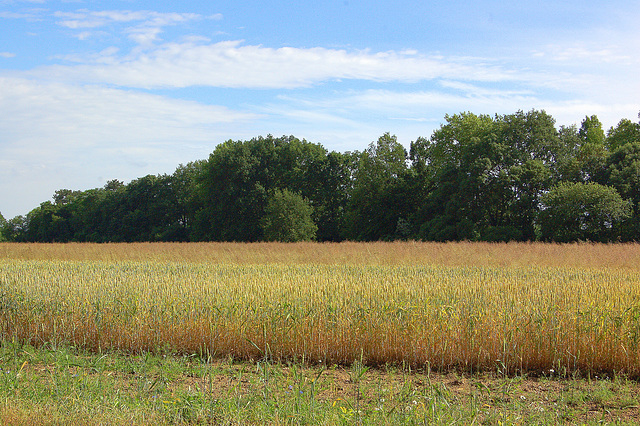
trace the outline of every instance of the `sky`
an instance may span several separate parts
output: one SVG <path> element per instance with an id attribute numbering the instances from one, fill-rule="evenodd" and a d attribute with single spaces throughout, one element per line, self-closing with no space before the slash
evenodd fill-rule
<path id="1" fill-rule="evenodd" d="M 445 116 L 467 111 L 477 114 L 506 114 L 534 109 L 545 110 L 556 119 L 557 126 L 579 124 L 585 116 L 596 114 L 607 130 L 624 118 L 637 121 L 640 108 L 640 1 L 543 0 L 529 1 L 479 0 L 395 1 L 371 0 L 151 1 L 133 0 L 0 0 L 0 213 L 7 219 L 27 213 L 61 189 L 83 190 L 101 187 L 112 178 L 127 182 L 149 174 L 171 174 L 178 165 L 207 158 L 216 145 L 227 140 L 247 140 L 260 135 L 292 135 L 323 146 L 330 151 L 361 151 L 388 131 L 407 147 L 419 137 L 428 137 L 445 122 Z"/>

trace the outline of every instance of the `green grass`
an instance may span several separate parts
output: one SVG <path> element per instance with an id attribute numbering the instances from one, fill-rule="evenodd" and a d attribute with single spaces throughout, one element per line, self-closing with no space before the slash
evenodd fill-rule
<path id="1" fill-rule="evenodd" d="M 250 362 L 229 359 L 216 361 L 196 356 L 177 356 L 159 353 L 128 354 L 116 352 L 91 353 L 68 347 L 33 347 L 4 341 L 0 347 L 0 425 L 205 424 L 227 425 L 244 424 L 368 425 L 467 424 L 636 424 L 640 415 L 640 384 L 622 377 L 558 377 L 553 371 L 539 377 L 505 376 L 497 364 L 495 373 L 477 375 L 443 374 L 426 370 L 416 371 L 401 366 L 373 369 L 356 362 L 348 367 L 333 365 L 311 365 L 303 360 L 284 364 L 262 359 Z"/>

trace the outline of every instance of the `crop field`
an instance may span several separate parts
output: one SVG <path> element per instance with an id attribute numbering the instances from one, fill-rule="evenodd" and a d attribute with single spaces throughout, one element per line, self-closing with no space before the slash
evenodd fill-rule
<path id="1" fill-rule="evenodd" d="M 218 361 L 230 359 L 296 365 L 302 368 L 354 367 L 378 369 L 398 368 L 443 374 L 475 375 L 499 372 L 503 377 L 611 377 L 640 378 L 640 245 L 447 244 L 398 242 L 362 244 L 349 243 L 331 244 L 63 244 L 0 244 L 0 338 L 4 346 L 50 349 L 71 348 L 91 354 L 161 354 Z"/>
<path id="2" fill-rule="evenodd" d="M 606 246 L 466 245 L 392 244 L 281 245 L 273 244 L 243 245 L 73 245 L 3 245 L 0 273 L 0 328 L 3 338 L 33 344 L 68 344 L 92 350 L 117 350 L 134 353 L 163 350 L 180 354 L 206 354 L 215 358 L 231 356 L 241 359 L 305 360 L 311 363 L 350 364 L 356 360 L 374 366 L 405 363 L 417 368 L 428 366 L 433 370 L 492 371 L 498 363 L 511 374 L 549 370 L 640 375 L 640 262 L 633 261 L 640 251 L 636 245 L 616 247 L 625 255 L 605 261 L 597 252 L 611 250 Z M 499 252 L 512 252 L 508 258 Z M 559 259 L 553 252 L 565 253 Z"/>

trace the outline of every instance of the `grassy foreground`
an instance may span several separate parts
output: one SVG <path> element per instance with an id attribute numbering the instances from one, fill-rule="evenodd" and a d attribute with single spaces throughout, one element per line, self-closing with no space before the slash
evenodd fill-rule
<path id="1" fill-rule="evenodd" d="M 412 370 L 405 366 L 370 369 L 357 362 L 350 366 L 310 366 L 299 363 L 275 363 L 265 359 L 250 363 L 229 359 L 217 361 L 190 356 L 177 356 L 146 353 L 135 355 L 112 352 L 97 354 L 64 347 L 35 348 L 3 342 L 0 352 L 1 375 L 0 380 L 0 425 L 125 425 L 204 424 L 229 425 L 250 424 L 365 425 L 470 424 L 636 424 L 640 419 L 640 384 L 622 377 L 561 378 L 552 373 L 532 379 L 525 376 L 507 377 L 501 371 L 472 375 Z"/>
<path id="2" fill-rule="evenodd" d="M 640 376 L 640 254 L 639 245 L 445 244 L 400 243 L 344 244 L 53 244 L 0 244 L 0 392 L 0 424 L 156 424 L 161 423 L 254 424 L 380 424 L 485 423 L 489 424 L 615 422 L 635 423 L 638 419 L 637 381 Z"/>

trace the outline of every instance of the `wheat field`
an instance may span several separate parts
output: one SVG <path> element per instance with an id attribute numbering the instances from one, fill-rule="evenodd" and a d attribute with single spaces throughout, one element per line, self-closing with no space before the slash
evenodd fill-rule
<path id="1" fill-rule="evenodd" d="M 640 249 L 639 245 L 432 243 L 398 242 L 393 243 L 271 244 L 0 244 L 0 339 L 39 345 L 70 345 L 98 351 L 116 350 L 134 354 L 147 351 L 205 355 L 220 358 L 289 360 L 328 364 L 350 364 L 357 360 L 372 366 L 403 364 L 418 368 L 475 372 L 500 370 L 509 374 L 555 372 L 618 373 L 640 378 Z"/>

